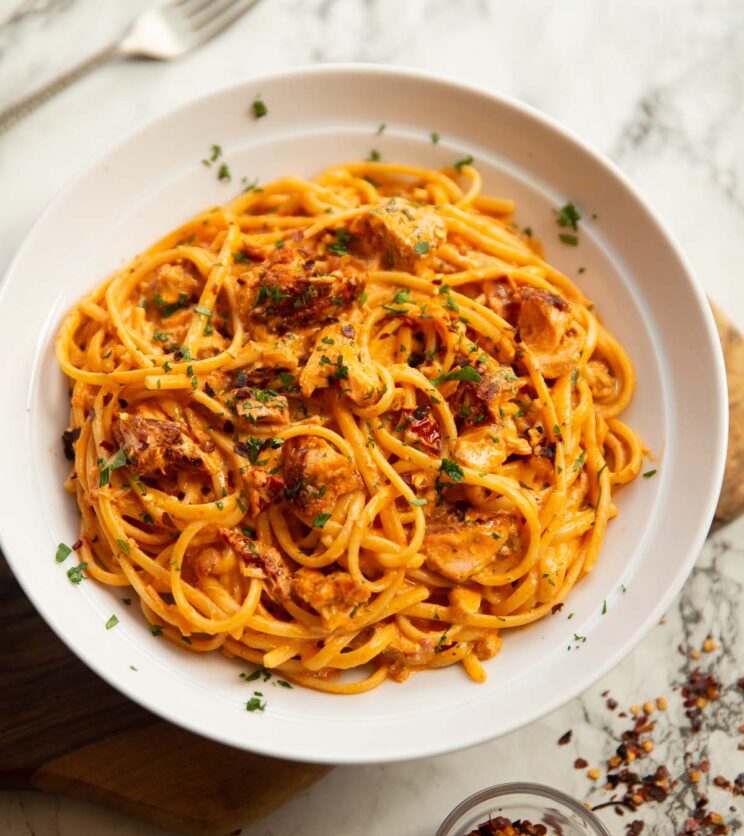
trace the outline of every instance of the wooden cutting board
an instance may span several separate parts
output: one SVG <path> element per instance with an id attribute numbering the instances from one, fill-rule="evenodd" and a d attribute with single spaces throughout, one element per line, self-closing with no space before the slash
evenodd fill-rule
<path id="1" fill-rule="evenodd" d="M 56 637 L 26 599 L 0 555 L 0 752 L 0 788 L 36 790 L 66 794 L 97 802 L 164 827 L 191 834 L 221 834 L 260 819 L 324 776 L 333 767 L 284 761 L 251 754 L 203 739 L 162 720 L 125 698 L 88 669 Z M 727 469 L 715 524 L 727 523 L 744 512 L 744 337 L 716 311 L 726 361 L 730 395 L 731 429 Z"/>

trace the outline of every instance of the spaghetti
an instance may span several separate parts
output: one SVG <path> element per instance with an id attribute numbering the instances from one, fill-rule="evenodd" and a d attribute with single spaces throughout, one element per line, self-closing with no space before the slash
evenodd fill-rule
<path id="1" fill-rule="evenodd" d="M 194 653 L 217 650 L 276 671 L 298 684 L 333 693 L 355 694 L 420 670 L 460 664 L 475 681 L 487 678 L 482 662 L 499 652 L 502 631 L 527 624 L 558 610 L 576 582 L 594 567 L 608 522 L 615 514 L 614 493 L 638 474 L 643 450 L 636 434 L 617 418 L 634 394 L 634 372 L 623 349 L 598 320 L 593 307 L 568 278 L 543 260 L 535 243 L 511 223 L 512 201 L 483 196 L 478 170 L 466 163 L 444 171 L 366 161 L 334 167 L 311 182 L 289 177 L 244 193 L 231 203 L 205 211 L 172 232 L 80 301 L 66 317 L 55 342 L 59 365 L 73 382 L 66 445 L 75 465 L 65 487 L 75 494 L 82 518 L 78 557 L 88 576 L 108 585 L 132 588 L 152 629 Z"/>

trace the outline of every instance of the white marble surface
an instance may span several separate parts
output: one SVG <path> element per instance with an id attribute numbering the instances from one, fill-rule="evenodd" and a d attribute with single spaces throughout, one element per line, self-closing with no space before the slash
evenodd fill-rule
<path id="1" fill-rule="evenodd" d="M 118 63 L 103 68 L 0 137 L 0 269 L 4 269 L 28 228 L 58 188 L 92 156 L 143 120 L 231 80 L 303 63 L 358 60 L 402 64 L 442 71 L 519 97 L 560 120 L 614 159 L 652 201 L 683 245 L 709 294 L 743 327 L 744 307 L 744 5 L 740 0 L 519 0 L 265 0 L 230 31 L 195 54 L 169 65 L 142 62 Z M 740 604 L 744 574 L 744 522 L 729 527 L 708 544 L 690 581 L 668 616 L 625 661 L 586 694 L 541 721 L 497 741 L 464 752 L 418 762 L 386 766 L 340 768 L 266 821 L 243 830 L 245 836 L 397 835 L 427 836 L 455 803 L 477 789 L 503 780 L 542 780 L 595 803 L 607 797 L 571 765 L 577 754 L 600 766 L 617 747 L 607 729 L 627 727 L 609 714 L 599 693 L 609 688 L 622 707 L 668 693 L 671 710 L 661 718 L 656 750 L 642 769 L 666 760 L 675 776 L 685 773 L 685 752 L 712 759 L 708 778 L 720 773 L 732 778 L 744 769 L 737 728 L 744 720 L 744 700 L 729 686 L 700 735 L 689 737 L 679 697 L 670 692 L 692 663 L 676 651 L 680 642 L 699 647 L 708 632 L 724 638 L 726 650 L 704 656 L 700 663 L 729 685 L 744 673 L 744 611 Z M 0 105 L 105 44 L 147 0 L 0 0 Z M 153 834 L 163 832 L 80 801 L 21 793 L 0 793 L 0 835 L 74 836 Z M 646 833 L 675 834 L 682 828 L 692 790 L 683 780 L 665 808 L 646 806 L 635 817 L 647 821 Z M 714 787 L 710 800 L 736 832 L 744 832 L 744 804 Z M 606 819 L 613 833 L 623 834 L 625 822 L 610 811 Z M 557 748 L 555 740 L 571 727 L 572 745 Z"/>

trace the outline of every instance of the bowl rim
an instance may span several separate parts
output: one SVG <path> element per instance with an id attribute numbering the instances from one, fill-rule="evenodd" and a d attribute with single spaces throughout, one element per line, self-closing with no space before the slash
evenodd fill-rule
<path id="1" fill-rule="evenodd" d="M 705 328 L 715 375 L 716 399 L 710 406 L 718 418 L 714 429 L 716 452 L 708 475 L 709 487 L 706 500 L 696 511 L 697 521 L 687 554 L 673 583 L 666 586 L 656 603 L 621 646 L 568 687 L 529 711 L 508 729 L 482 733 L 453 741 L 444 736 L 438 736 L 414 751 L 407 747 L 391 753 L 348 752 L 334 757 L 319 749 L 299 752 L 284 744 L 277 746 L 251 740 L 250 746 L 227 735 L 203 728 L 191 718 L 182 716 L 161 701 L 141 695 L 134 685 L 110 671 L 98 660 L 81 653 L 53 615 L 48 613 L 34 587 L 14 572 L 14 561 L 6 547 L 8 536 L 0 526 L 0 547 L 4 548 L 8 563 L 24 592 L 47 623 L 70 649 L 110 685 L 162 718 L 193 732 L 232 746 L 237 745 L 265 755 L 321 763 L 367 763 L 400 761 L 441 754 L 480 744 L 531 723 L 572 699 L 589 687 L 630 653 L 658 620 L 681 587 L 697 557 L 713 518 L 723 476 L 728 425 L 727 393 L 723 356 L 712 313 L 701 285 L 680 247 L 656 212 L 617 166 L 577 135 L 546 114 L 512 97 L 445 74 L 399 66 L 362 63 L 331 63 L 319 65 L 303 65 L 279 71 L 249 76 L 238 81 L 222 85 L 144 120 L 98 153 L 81 162 L 77 170 L 57 192 L 30 228 L 8 266 L 0 287 L 0 307 L 4 304 L 13 275 L 33 243 L 34 234 L 43 223 L 98 164 L 159 122 L 196 107 L 214 97 L 262 84 L 336 75 L 406 78 L 432 83 L 450 90 L 474 92 L 503 108 L 515 111 L 560 136 L 594 161 L 644 209 L 661 237 L 679 262 Z"/>
<path id="2" fill-rule="evenodd" d="M 545 784 L 529 782 L 515 781 L 494 785 L 476 792 L 466 798 L 455 807 L 444 820 L 434 836 L 459 836 L 451 829 L 459 823 L 463 815 L 468 812 L 481 802 L 509 795 L 523 795 L 548 799 L 562 804 L 580 817 L 587 824 L 593 827 L 595 836 L 610 836 L 610 832 L 594 813 L 575 798 L 560 790 Z"/>

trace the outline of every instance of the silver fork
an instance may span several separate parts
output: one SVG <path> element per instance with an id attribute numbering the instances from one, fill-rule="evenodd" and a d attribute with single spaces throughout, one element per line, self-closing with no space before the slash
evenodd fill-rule
<path id="1" fill-rule="evenodd" d="M 109 45 L 39 89 L 0 111 L 0 134 L 55 95 L 100 66 L 117 59 L 139 57 L 161 60 L 174 59 L 202 45 L 223 31 L 256 4 L 259 0 L 171 0 L 166 4 L 147 10 L 137 17 L 120 40 Z"/>

